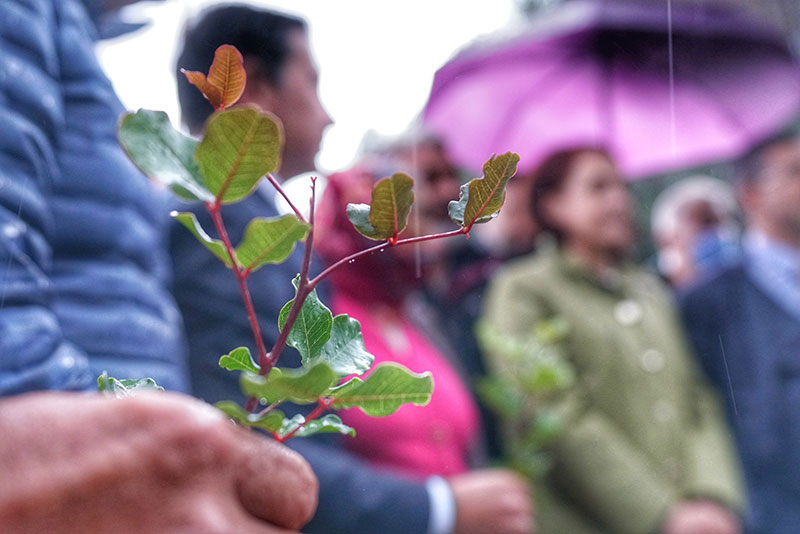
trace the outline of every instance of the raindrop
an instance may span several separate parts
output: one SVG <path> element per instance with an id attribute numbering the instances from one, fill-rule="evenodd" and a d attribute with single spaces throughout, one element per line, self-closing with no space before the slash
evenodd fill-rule
<path id="1" fill-rule="evenodd" d="M 354 263 L 355 261 L 355 259 L 351 259 L 347 262 L 350 264 Z"/>

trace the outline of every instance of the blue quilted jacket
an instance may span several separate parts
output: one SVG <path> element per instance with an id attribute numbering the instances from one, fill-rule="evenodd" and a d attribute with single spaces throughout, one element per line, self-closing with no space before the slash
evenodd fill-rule
<path id="1" fill-rule="evenodd" d="M 94 28 L 78 0 L 1 0 L 0 5 L 0 395 L 39 389 L 79 390 L 94 387 L 97 375 L 106 369 L 112 377 L 153 377 L 168 389 L 186 390 L 185 352 L 180 317 L 166 288 L 169 265 L 165 250 L 165 200 L 127 160 L 117 144 L 115 130 L 122 108 L 92 51 Z"/>

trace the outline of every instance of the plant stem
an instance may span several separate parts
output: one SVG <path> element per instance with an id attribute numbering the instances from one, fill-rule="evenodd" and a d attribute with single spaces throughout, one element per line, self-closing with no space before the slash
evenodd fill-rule
<path id="1" fill-rule="evenodd" d="M 262 374 L 267 374 L 272 367 L 272 363 L 268 357 L 251 296 L 247 287 L 246 281 L 248 273 L 244 272 L 238 262 L 236 256 L 221 215 L 221 205 L 218 201 L 211 203 L 207 203 L 206 206 L 212 218 L 217 231 L 224 245 L 230 261 L 232 269 L 237 280 L 247 313 L 248 317 L 255 340 L 258 357 L 258 362 L 261 368 Z"/>
<path id="2" fill-rule="evenodd" d="M 333 399 L 323 397 L 319 399 L 317 407 L 310 413 L 303 423 L 289 433 L 282 437 L 276 435 L 275 437 L 277 441 L 282 443 L 293 437 L 298 431 L 311 421 L 317 418 L 333 404 Z"/>
<path id="3" fill-rule="evenodd" d="M 311 291 L 327 276 L 340 267 L 362 256 L 380 251 L 392 246 L 396 246 L 434 240 L 456 236 L 461 234 L 468 235 L 468 230 L 464 227 L 448 232 L 415 237 L 395 241 L 397 242 L 386 241 L 377 245 L 350 255 L 341 259 L 324 270 L 318 275 L 309 281 L 308 287 Z"/>
<path id="4" fill-rule="evenodd" d="M 296 207 L 289 198 L 285 191 L 272 174 L 267 174 L 266 177 L 276 190 L 284 199 L 288 204 L 294 212 L 295 214 L 302 222 L 306 222 L 306 220 L 299 210 Z M 316 178 L 311 179 L 315 180 Z"/>
<path id="5" fill-rule="evenodd" d="M 269 354 L 269 359 L 272 366 L 276 365 L 286 344 L 290 332 L 298 316 L 307 297 L 314 288 L 309 285 L 308 275 L 313 248 L 315 217 L 316 178 L 311 178 L 311 187 L 312 193 L 310 201 L 309 222 L 310 229 L 304 243 L 304 256 L 300 274 L 300 278 L 297 289 L 294 301 L 279 336 Z"/>

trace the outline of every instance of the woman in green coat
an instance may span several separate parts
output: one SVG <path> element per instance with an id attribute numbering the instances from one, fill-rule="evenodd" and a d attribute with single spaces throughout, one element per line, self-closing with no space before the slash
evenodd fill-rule
<path id="1" fill-rule="evenodd" d="M 707 387 L 688 350 L 668 292 L 657 279 L 626 260 L 634 239 L 632 207 L 629 193 L 610 156 L 596 149 L 576 149 L 553 154 L 537 171 L 531 205 L 535 219 L 550 240 L 542 243 L 537 252 L 506 267 L 490 285 L 484 320 L 498 335 L 520 338 L 531 335 L 539 321 L 557 319 L 567 324 L 567 332 L 557 348 L 575 370 L 575 383 L 547 402 L 561 419 L 561 430 L 547 447 L 553 466 L 540 484 L 539 532 L 550 534 L 606 533 L 611 534 L 736 534 L 741 532 L 738 515 L 743 503 L 736 457 L 716 399 Z M 493 371 L 511 381 L 516 374 L 512 360 L 489 347 L 487 351 Z M 520 440 L 530 414 L 509 425 L 508 438 Z"/>

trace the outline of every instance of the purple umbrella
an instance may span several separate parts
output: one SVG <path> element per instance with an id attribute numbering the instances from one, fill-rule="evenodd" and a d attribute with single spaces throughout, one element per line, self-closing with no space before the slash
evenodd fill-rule
<path id="1" fill-rule="evenodd" d="M 779 36 L 763 25 L 734 11 L 684 5 L 669 11 L 665 5 L 602 2 L 572 2 L 539 20 L 523 34 L 501 42 L 481 43 L 463 51 L 437 72 L 423 118 L 429 128 L 443 136 L 457 162 L 475 171 L 491 154 L 514 150 L 521 155 L 520 171 L 531 171 L 545 155 L 560 148 L 588 144 L 608 148 L 628 176 L 642 176 L 719 161 L 741 154 L 750 144 L 792 120 L 800 110 L 800 69 Z"/>

